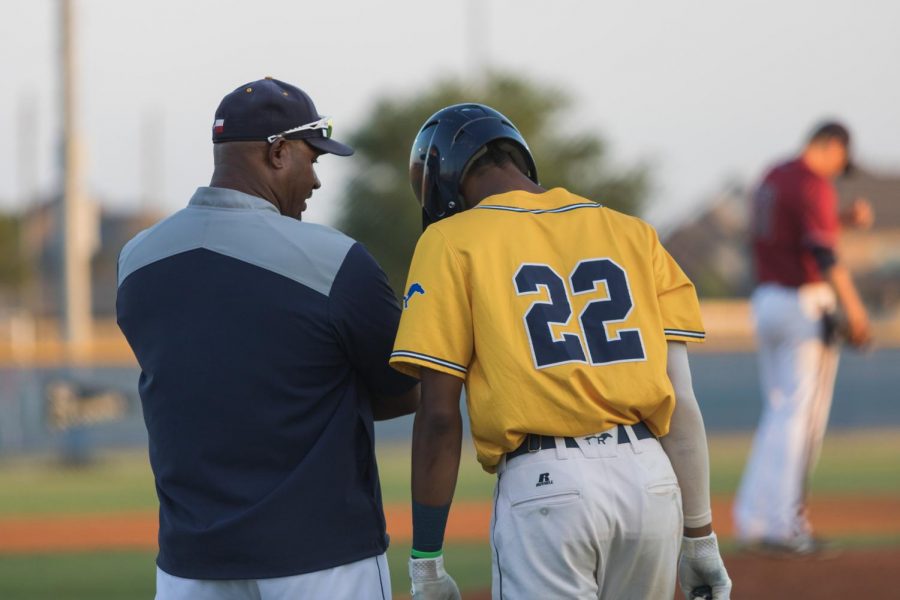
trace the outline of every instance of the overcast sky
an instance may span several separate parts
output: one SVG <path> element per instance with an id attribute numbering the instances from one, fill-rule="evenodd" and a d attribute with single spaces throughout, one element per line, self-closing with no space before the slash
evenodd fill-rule
<path id="1" fill-rule="evenodd" d="M 76 0 L 80 71 L 80 116 L 88 158 L 88 179 L 92 193 L 112 209 L 134 209 L 148 192 L 161 194 L 161 209 L 172 212 L 185 204 L 196 186 L 207 184 L 211 168 L 210 125 L 220 97 L 243 83 L 269 75 L 294 83 L 311 93 L 321 113 L 335 116 L 337 136 L 359 126 L 378 94 L 414 90 L 445 74 L 463 74 L 478 61 L 569 89 L 578 107 L 560 126 L 596 130 L 608 140 L 616 163 L 649 162 L 655 183 L 647 218 L 659 225 L 686 215 L 729 180 L 753 181 L 765 165 L 796 150 L 811 125 L 825 115 L 841 117 L 851 126 L 861 163 L 900 172 L 900 1 L 776 0 L 733 1 L 469 0 L 437 3 L 425 0 L 233 1 L 217 0 Z M 27 189 L 52 190 L 58 180 L 55 137 L 58 133 L 57 4 L 54 0 L 4 0 L 0 5 L 0 49 L 3 77 L 0 107 L 0 207 L 19 206 Z M 339 198 L 347 159 L 324 157 L 318 170 L 324 186 L 313 198 L 305 219 L 327 223 Z"/>

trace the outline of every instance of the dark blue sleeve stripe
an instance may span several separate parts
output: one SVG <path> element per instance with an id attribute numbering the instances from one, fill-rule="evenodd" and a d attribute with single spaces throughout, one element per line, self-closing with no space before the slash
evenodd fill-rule
<path id="1" fill-rule="evenodd" d="M 705 332 L 692 331 L 688 330 L 670 329 L 664 329 L 664 334 L 669 335 L 673 335 L 685 337 L 690 337 L 700 339 L 705 339 Z"/>
<path id="2" fill-rule="evenodd" d="M 414 358 L 440 365 L 463 373 L 467 373 L 467 368 L 461 365 L 435 357 L 419 353 L 403 350 L 400 350 L 392 352 L 391 357 L 405 357 Z"/>

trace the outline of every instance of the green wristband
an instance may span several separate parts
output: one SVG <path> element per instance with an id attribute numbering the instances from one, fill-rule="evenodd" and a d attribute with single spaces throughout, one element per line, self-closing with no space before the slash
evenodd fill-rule
<path id="1" fill-rule="evenodd" d="M 412 558 L 421 559 L 428 559 L 440 557 L 444 551 L 441 550 L 430 552 L 419 551 L 413 548 L 410 553 Z"/>

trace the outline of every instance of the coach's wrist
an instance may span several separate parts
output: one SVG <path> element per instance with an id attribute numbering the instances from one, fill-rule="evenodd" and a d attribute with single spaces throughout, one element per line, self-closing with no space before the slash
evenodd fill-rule
<path id="1" fill-rule="evenodd" d="M 707 524 L 699 527 L 684 527 L 683 533 L 684 537 L 693 538 L 706 537 L 713 533 L 712 524 L 711 522 Z"/>

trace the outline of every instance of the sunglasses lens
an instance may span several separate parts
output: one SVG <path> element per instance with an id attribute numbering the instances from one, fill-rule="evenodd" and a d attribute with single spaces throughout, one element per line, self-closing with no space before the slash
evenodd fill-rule
<path id="1" fill-rule="evenodd" d="M 326 120 L 326 126 L 323 133 L 325 137 L 329 139 L 332 138 L 333 132 L 333 123 L 331 119 Z"/>

